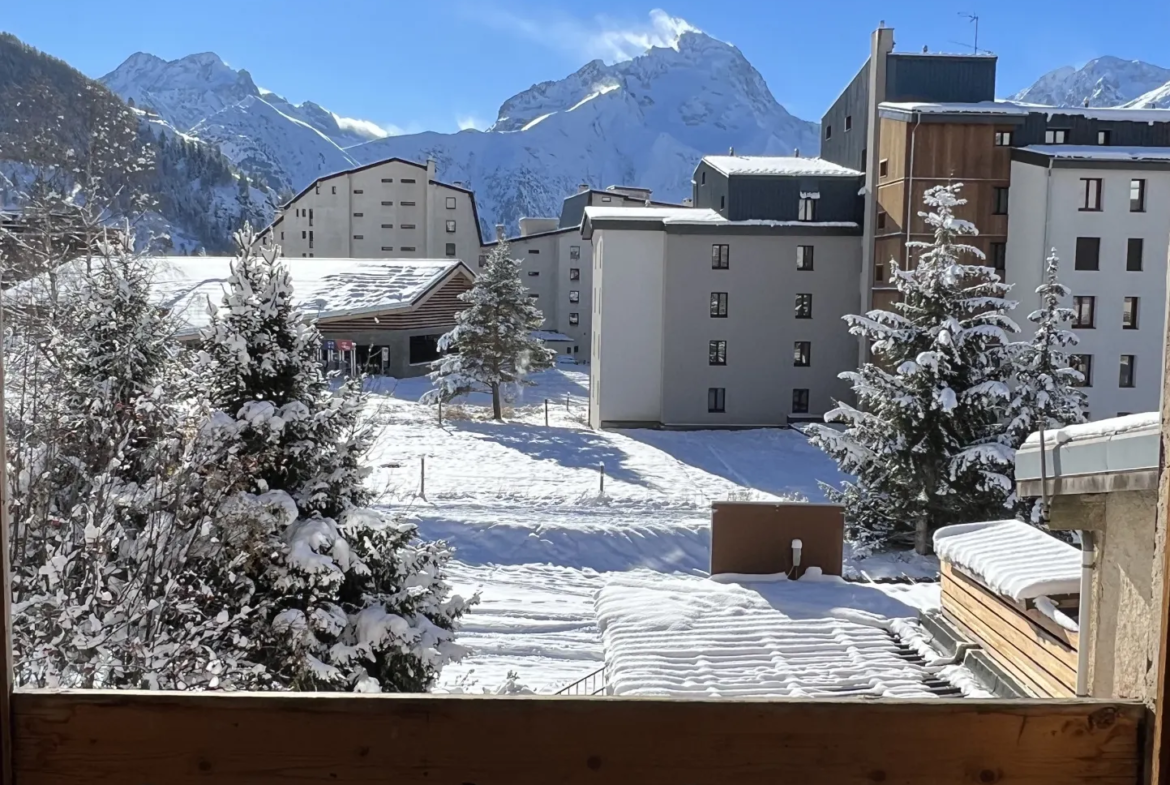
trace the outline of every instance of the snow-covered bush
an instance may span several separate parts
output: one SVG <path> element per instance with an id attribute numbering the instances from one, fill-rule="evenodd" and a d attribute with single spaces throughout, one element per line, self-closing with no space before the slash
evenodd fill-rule
<path id="1" fill-rule="evenodd" d="M 528 294 L 521 280 L 519 262 L 510 258 L 508 245 L 502 238 L 490 253 L 486 265 L 470 290 L 459 296 L 468 307 L 456 315 L 456 327 L 440 338 L 439 349 L 447 354 L 433 362 L 430 376 L 437 388 L 424 397 L 424 402 L 445 401 L 473 391 L 491 392 L 494 420 L 502 419 L 502 392 L 510 385 L 525 384 L 527 374 L 552 367 L 556 355 L 532 334 L 543 324 L 543 315 Z"/>
<path id="2" fill-rule="evenodd" d="M 392 521 L 365 506 L 370 498 L 360 460 L 369 440 L 361 415 L 364 401 L 359 382 L 350 382 L 334 393 L 318 364 L 321 335 L 294 310 L 289 270 L 272 249 L 255 256 L 253 236 L 244 230 L 225 295 L 203 334 L 196 367 L 197 386 L 209 407 L 192 455 L 200 469 L 202 498 L 210 501 L 196 557 L 200 572 L 227 589 L 245 586 L 241 599 L 252 611 L 247 633 L 249 655 L 278 686 L 300 689 L 351 689 L 361 691 L 416 691 L 429 689 L 441 667 L 464 653 L 454 641 L 454 624 L 473 601 L 450 595 L 443 573 L 450 554 L 444 544 L 419 541 L 413 525 Z"/>
<path id="3" fill-rule="evenodd" d="M 960 241 L 978 232 L 972 224 L 954 216 L 954 209 L 963 204 L 959 184 L 933 187 L 924 194 L 928 212 L 919 213 L 934 232 L 934 242 L 906 244 L 918 255 L 917 265 L 892 273 L 899 297 L 893 311 L 874 310 L 865 315 L 845 317 L 851 333 L 867 340 L 875 360 L 841 376 L 851 382 L 859 405 L 840 404 L 825 416 L 827 421 L 846 424 L 844 430 L 817 425 L 808 428 L 813 441 L 835 459 L 842 470 L 857 478 L 827 492 L 845 505 L 847 522 L 858 539 L 894 543 L 912 541 L 919 552 L 928 552 L 931 530 L 945 524 L 1001 518 L 1015 502 L 1013 488 L 1014 450 L 1002 427 L 1012 396 L 1010 385 L 1013 373 L 1009 336 L 1019 330 L 1007 314 L 1016 304 L 1004 298 L 1009 289 L 988 266 L 965 263 L 964 257 L 983 258 L 981 251 Z"/>

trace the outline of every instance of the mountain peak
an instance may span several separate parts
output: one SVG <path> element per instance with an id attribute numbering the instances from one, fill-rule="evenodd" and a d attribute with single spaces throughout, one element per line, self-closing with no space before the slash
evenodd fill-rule
<path id="1" fill-rule="evenodd" d="M 1028 88 L 1013 95 L 1012 99 L 1032 103 L 1059 106 L 1082 106 L 1087 101 L 1089 106 L 1098 107 L 1119 106 L 1157 89 L 1170 82 L 1170 70 L 1139 60 L 1127 60 L 1109 54 L 1088 61 L 1083 67 L 1063 66 L 1044 75 Z"/>

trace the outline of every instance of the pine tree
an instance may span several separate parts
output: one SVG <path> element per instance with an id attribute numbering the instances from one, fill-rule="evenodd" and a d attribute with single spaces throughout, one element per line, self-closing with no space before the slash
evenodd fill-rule
<path id="1" fill-rule="evenodd" d="M 1007 337 L 1019 329 L 1006 314 L 1016 304 L 1003 298 L 1009 289 L 989 267 L 962 263 L 965 255 L 981 259 L 983 253 L 960 240 L 978 232 L 971 223 L 954 216 L 954 209 L 966 203 L 959 196 L 961 184 L 933 187 L 924 194 L 928 212 L 919 213 L 934 232 L 933 243 L 908 243 L 908 249 L 921 251 L 917 267 L 894 271 L 894 282 L 900 296 L 892 311 L 874 310 L 865 315 L 845 317 L 851 332 L 870 344 L 875 360 L 841 376 L 852 383 L 859 407 L 841 403 L 825 419 L 846 425 L 843 430 L 817 425 L 810 428 L 811 438 L 857 480 L 827 493 L 845 505 L 847 521 L 857 539 L 888 545 L 912 539 L 918 552 L 929 552 L 931 531 L 941 525 L 1002 517 L 1013 498 L 1013 450 L 1004 443 L 1001 421 L 1010 399 L 1011 359 Z"/>
<path id="2" fill-rule="evenodd" d="M 1074 319 L 1074 312 L 1061 304 L 1070 296 L 1070 290 L 1058 281 L 1059 259 L 1054 248 L 1046 260 L 1045 279 L 1036 290 L 1040 300 L 1040 308 L 1030 314 L 1027 318 L 1037 326 L 1032 341 L 1013 344 L 1016 383 L 1006 426 L 1006 438 L 1013 448 L 1018 448 L 1034 431 L 1083 422 L 1087 396 L 1076 386 L 1083 381 L 1083 376 L 1068 365 L 1069 357 L 1066 349 L 1079 343 L 1076 335 L 1062 326 Z M 1039 507 L 1025 500 L 1021 510 L 1022 516 L 1034 522 L 1038 520 Z"/>
<path id="3" fill-rule="evenodd" d="M 230 594 L 243 585 L 255 620 L 248 633 L 251 654 L 278 686 L 314 690 L 419 691 L 428 689 L 443 665 L 462 656 L 462 648 L 454 643 L 454 624 L 475 599 L 449 598 L 444 573 L 450 554 L 443 544 L 418 541 L 414 525 L 391 521 L 364 506 L 370 499 L 360 459 L 369 443 L 361 415 L 365 403 L 359 379 L 334 392 L 318 365 L 320 334 L 295 308 L 289 270 L 272 249 L 255 256 L 255 237 L 249 227 L 236 238 L 242 251 L 233 263 L 224 299 L 203 335 L 197 373 L 210 410 L 196 462 L 204 473 L 211 536 L 201 554 L 204 566 Z"/>
<path id="4" fill-rule="evenodd" d="M 471 289 L 459 296 L 468 307 L 457 315 L 455 328 L 440 338 L 439 349 L 448 353 L 433 363 L 431 377 L 437 387 L 425 400 L 447 400 L 478 389 L 492 394 L 493 418 L 502 419 L 501 394 L 507 385 L 531 383 L 524 380 L 527 374 L 551 367 L 556 355 L 531 334 L 543 324 L 543 315 L 530 298 L 521 280 L 519 263 L 509 257 L 509 246 L 501 239 L 490 254 L 485 267 Z"/>

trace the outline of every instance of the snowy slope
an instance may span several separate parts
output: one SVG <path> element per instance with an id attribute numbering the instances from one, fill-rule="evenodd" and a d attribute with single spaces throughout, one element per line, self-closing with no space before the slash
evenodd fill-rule
<path id="1" fill-rule="evenodd" d="M 1090 61 L 1079 69 L 1068 66 L 1061 67 L 1042 76 L 1031 86 L 1010 97 L 1015 100 L 1031 103 L 1059 106 L 1082 106 L 1087 98 L 1090 107 L 1113 107 L 1126 104 L 1149 92 L 1163 88 L 1166 92 L 1166 98 L 1170 98 L 1170 70 L 1138 60 L 1125 60 L 1110 56 L 1104 56 Z"/>
<path id="2" fill-rule="evenodd" d="M 1170 81 L 1167 81 L 1165 84 L 1153 89 L 1124 105 L 1127 108 L 1170 108 Z"/>
<path id="3" fill-rule="evenodd" d="M 789 155 L 798 147 L 804 155 L 815 155 L 818 149 L 817 125 L 792 116 L 774 99 L 765 82 L 738 49 L 701 33 L 685 32 L 674 47 L 652 47 L 644 55 L 611 66 L 595 60 L 563 80 L 541 83 L 503 102 L 496 122 L 487 132 L 429 133 L 390 137 L 346 150 L 362 164 L 393 156 L 415 159 L 435 158 L 443 180 L 461 182 L 475 191 L 484 227 L 502 222 L 514 228 L 520 216 L 559 215 L 562 201 L 584 181 L 600 188 L 610 184 L 634 184 L 652 189 L 656 200 L 679 201 L 690 195 L 693 169 L 702 154 L 724 153 L 733 146 L 738 153 Z"/>

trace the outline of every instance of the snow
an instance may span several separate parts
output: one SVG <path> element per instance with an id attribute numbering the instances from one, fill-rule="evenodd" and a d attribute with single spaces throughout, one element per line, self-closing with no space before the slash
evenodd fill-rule
<path id="1" fill-rule="evenodd" d="M 1137 147 L 1050 145 L 1031 145 L 1020 149 L 1056 158 L 1114 161 L 1170 161 L 1170 148 L 1146 147 Z"/>
<path id="2" fill-rule="evenodd" d="M 625 221 L 665 220 L 680 219 L 695 222 L 719 223 L 727 220 L 717 212 L 708 208 L 678 207 L 625 207 L 624 206 L 586 206 L 585 215 L 588 220 Z"/>
<path id="3" fill-rule="evenodd" d="M 1052 599 L 1046 596 L 1040 596 L 1034 599 L 1034 605 L 1037 610 L 1066 630 L 1073 632 L 1079 632 L 1079 622 L 1074 620 L 1059 609 L 1055 604 Z"/>
<path id="4" fill-rule="evenodd" d="M 574 340 L 565 334 L 554 331 L 542 330 L 531 331 L 531 335 L 538 340 L 549 342 L 571 342 Z"/>
<path id="5" fill-rule="evenodd" d="M 1026 116 L 1033 113 L 1046 114 L 1050 120 L 1055 115 L 1075 116 L 1105 121 L 1145 122 L 1149 123 L 1170 122 L 1170 109 L 1065 107 L 998 100 L 966 103 L 928 102 L 884 102 L 880 104 L 880 109 L 929 114 L 992 114 L 1000 116 Z"/>
<path id="6" fill-rule="evenodd" d="M 1055 594 L 1078 594 L 1080 590 L 1081 568 L 1081 554 L 1077 549 L 1028 524 L 1013 520 L 953 525 L 941 528 L 934 534 L 934 546 L 940 560 L 952 563 L 977 577 L 994 591 L 1020 601 Z"/>
<path id="7" fill-rule="evenodd" d="M 924 680 L 940 675 L 940 664 L 919 665 L 902 657 L 895 636 L 919 643 L 923 637 L 914 618 L 920 608 L 936 605 L 938 586 L 918 585 L 883 591 L 872 585 L 849 584 L 838 578 L 809 575 L 798 581 L 776 579 L 727 584 L 694 576 L 661 576 L 639 570 L 610 577 L 597 596 L 596 606 L 605 654 L 607 683 L 615 696 L 734 697 L 868 697 L 933 698 Z"/>
<path id="8" fill-rule="evenodd" d="M 1160 412 L 1146 412 L 1067 426 L 1044 431 L 1046 446 L 1078 440 L 1083 440 L 1113 436 L 1135 431 L 1151 429 L 1158 430 L 1161 426 Z M 1025 445 L 1040 445 L 1040 432 L 1034 432 L 1026 439 Z"/>
<path id="9" fill-rule="evenodd" d="M 603 85 L 596 91 L 586 96 L 567 110 L 569 112 L 574 111 L 593 99 L 612 91 L 621 88 L 618 84 Z"/>
<path id="10" fill-rule="evenodd" d="M 1170 70 L 1138 60 L 1126 60 L 1111 56 L 1104 56 L 1090 61 L 1080 68 L 1065 66 L 1054 70 L 1040 77 L 1034 84 L 1011 97 L 1015 100 L 1054 106 L 1083 106 L 1087 99 L 1090 107 L 1111 107 L 1126 104 L 1144 107 L 1143 100 L 1152 93 L 1170 84 Z"/>
<path id="11" fill-rule="evenodd" d="M 503 423 L 489 421 L 490 397 L 478 393 L 444 408 L 444 423 L 440 428 L 435 407 L 417 403 L 432 386 L 426 377 L 372 382 L 372 415 L 378 437 L 367 458 L 381 511 L 409 516 L 425 538 L 444 539 L 456 549 L 450 578 L 454 591 L 465 596 L 481 590 L 483 600 L 464 619 L 457 642 L 472 649 L 471 657 L 443 669 L 441 688 L 476 692 L 501 685 L 509 671 L 517 671 L 521 682 L 539 692 L 552 692 L 600 668 L 603 654 L 593 598 L 609 579 L 633 572 L 648 580 L 705 575 L 709 565 L 711 502 L 718 500 L 824 500 L 818 480 L 836 484 L 842 479 L 833 462 L 795 430 L 679 431 L 638 430 L 594 431 L 586 427 L 589 375 L 572 366 L 562 366 L 534 376 L 535 386 L 522 389 Z M 846 570 L 874 577 L 937 574 L 937 563 L 900 553 L 862 558 L 848 553 Z M 908 605 L 937 605 L 937 586 L 882 586 L 879 591 L 915 597 Z M 852 583 L 835 596 L 841 608 L 851 605 Z M 425 498 L 419 496 L 422 458 L 426 458 Z M 600 465 L 605 464 L 605 494 L 600 495 Z M 544 399 L 549 399 L 549 428 L 544 426 Z M 862 594 L 879 603 L 878 588 Z"/>
<path id="12" fill-rule="evenodd" d="M 1030 110 L 1021 105 L 1007 101 L 961 102 L 882 102 L 878 108 L 899 111 L 938 114 L 988 114 L 1026 116 Z"/>
<path id="13" fill-rule="evenodd" d="M 787 176 L 799 175 L 804 176 L 830 176 L 859 177 L 864 173 L 818 158 L 809 158 L 786 156 L 748 156 L 715 155 L 703 157 L 703 161 L 715 169 L 726 175 Z"/>
<path id="14" fill-rule="evenodd" d="M 551 112 L 535 118 L 520 128 L 521 132 L 530 130 L 547 118 L 552 116 L 556 112 Z"/>
<path id="15" fill-rule="evenodd" d="M 299 307 L 319 318 L 406 307 L 458 265 L 459 261 L 412 259 L 350 259 L 316 258 L 307 263 L 288 259 Z M 162 304 L 178 311 L 192 332 L 209 324 L 208 304 L 219 305 L 230 270 L 231 257 L 192 257 L 161 257 L 155 289 Z"/>

